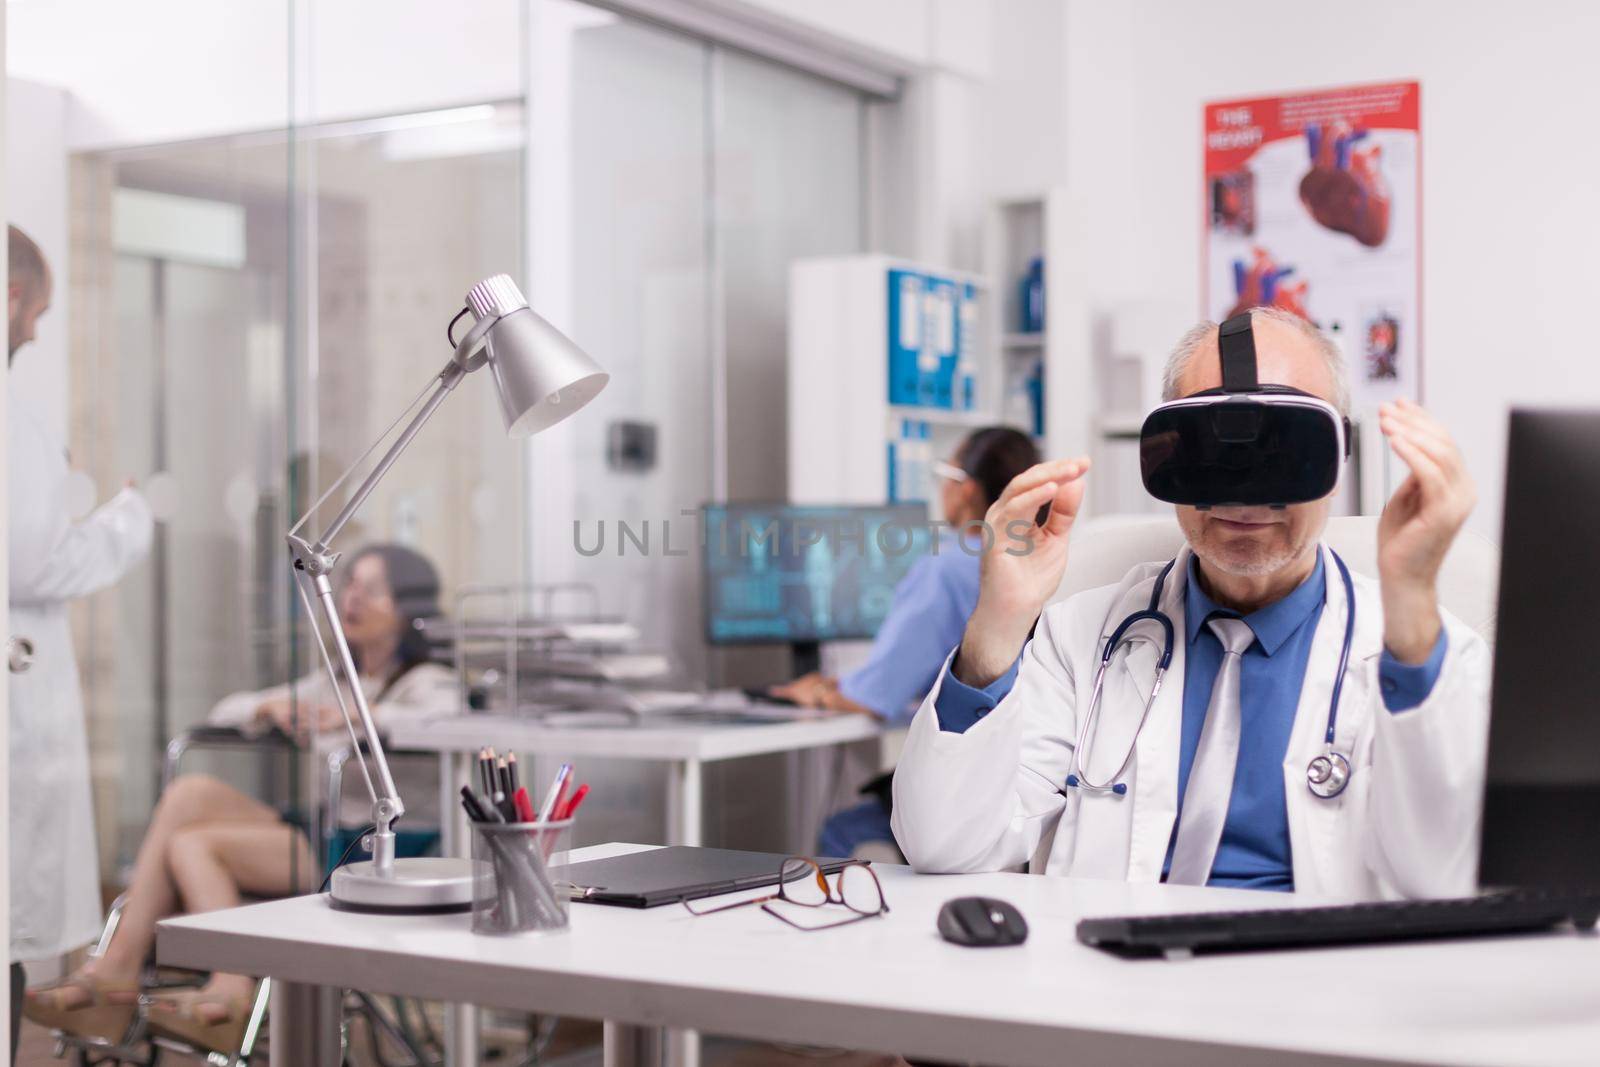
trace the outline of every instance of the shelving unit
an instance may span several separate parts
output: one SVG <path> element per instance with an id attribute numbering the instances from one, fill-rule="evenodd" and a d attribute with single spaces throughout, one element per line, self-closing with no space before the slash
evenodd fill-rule
<path id="1" fill-rule="evenodd" d="M 1000 409 L 1008 422 L 1031 432 L 1045 451 L 1049 436 L 1048 403 L 1050 353 L 1049 304 L 1046 298 L 1044 322 L 1037 324 L 1026 321 L 1024 289 L 1030 266 L 1037 257 L 1046 261 L 1044 284 L 1049 285 L 1047 238 L 1048 197 L 1028 197 L 998 202 L 990 212 L 984 265 L 999 293 L 996 303 L 1000 316 Z"/>
<path id="2" fill-rule="evenodd" d="M 1001 347 L 1009 374 L 1022 375 L 1034 362 L 1042 362 L 1043 423 L 1040 448 L 1048 458 L 1088 454 L 1095 464 L 1084 514 L 1147 511 L 1149 502 L 1138 477 L 1137 438 L 1144 414 L 1158 399 L 1160 370 L 1165 353 L 1189 321 L 1187 309 L 1172 302 L 1106 299 L 1107 281 L 1096 264 L 1081 255 L 1097 225 L 1093 205 L 1080 202 L 1062 188 L 997 201 L 991 207 L 986 229 L 985 270 L 994 280 L 1002 317 Z M 1043 331 L 1022 333 L 1020 289 L 1033 257 L 1042 256 L 1045 294 Z"/>
<path id="3" fill-rule="evenodd" d="M 1005 367 L 995 291 L 986 277 L 875 255 L 802 259 L 791 266 L 789 303 L 788 432 L 789 497 L 792 502 L 817 504 L 933 500 L 933 481 L 922 471 L 931 460 L 948 457 L 962 438 L 973 429 L 1005 421 L 999 401 Z M 903 360 L 910 349 L 919 352 L 921 374 L 935 367 L 950 380 L 925 389 L 907 385 Z M 890 396 L 910 392 L 933 399 L 933 403 L 893 403 Z M 897 384 L 890 379 L 893 365 L 902 376 Z M 908 427 L 910 447 L 918 454 L 907 460 Z"/>

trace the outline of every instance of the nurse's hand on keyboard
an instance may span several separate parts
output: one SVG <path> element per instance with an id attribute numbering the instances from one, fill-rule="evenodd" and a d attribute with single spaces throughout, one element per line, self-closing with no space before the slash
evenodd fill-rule
<path id="1" fill-rule="evenodd" d="M 962 682 L 977 687 L 986 686 L 1005 673 L 1016 660 L 1036 619 L 1059 584 L 1066 565 L 1070 530 L 1083 501 L 1089 459 L 1085 456 L 1038 464 L 1014 478 L 986 514 L 986 550 L 981 561 L 979 602 L 967 625 L 953 671 Z"/>
<path id="2" fill-rule="evenodd" d="M 768 692 L 769 698 L 776 698 L 803 707 L 816 708 L 840 713 L 877 714 L 845 696 L 840 690 L 838 679 L 816 672 L 812 672 L 785 684 L 772 686 Z"/>

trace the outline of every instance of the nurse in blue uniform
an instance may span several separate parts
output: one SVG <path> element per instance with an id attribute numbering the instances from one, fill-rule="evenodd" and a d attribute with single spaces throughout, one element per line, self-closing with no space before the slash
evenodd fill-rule
<path id="1" fill-rule="evenodd" d="M 803 705 L 848 713 L 871 714 L 890 724 L 905 723 L 929 690 L 951 649 L 958 644 L 967 619 L 976 606 L 979 583 L 979 542 L 975 532 L 962 544 L 958 530 L 981 519 L 1012 478 L 1040 461 L 1033 439 L 1008 426 L 976 430 L 960 443 L 951 459 L 932 464 L 943 516 L 953 529 L 942 530 L 934 549 L 913 565 L 896 588 L 893 601 L 864 664 L 839 679 L 812 672 L 772 691 Z M 893 846 L 888 799 L 888 775 L 864 788 L 872 799 L 834 814 L 824 825 L 819 844 L 821 855 L 848 856 L 868 844 Z M 867 854 L 894 855 L 880 849 L 869 849 Z"/>

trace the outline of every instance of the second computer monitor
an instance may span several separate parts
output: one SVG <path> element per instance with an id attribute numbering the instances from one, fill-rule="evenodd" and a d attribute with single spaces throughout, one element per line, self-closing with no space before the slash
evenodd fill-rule
<path id="1" fill-rule="evenodd" d="M 711 644 L 796 644 L 873 637 L 887 614 L 896 588 L 913 563 L 928 552 L 932 537 L 926 506 L 919 504 L 879 506 L 816 506 L 739 504 L 707 506 L 702 513 L 705 631 Z"/>
<path id="2" fill-rule="evenodd" d="M 1600 638 L 1600 578 L 1590 554 L 1600 526 L 1600 411 L 1514 411 L 1510 423 L 1501 565 L 1480 880 L 1483 885 L 1600 891 L 1600 659 L 1593 651 Z"/>

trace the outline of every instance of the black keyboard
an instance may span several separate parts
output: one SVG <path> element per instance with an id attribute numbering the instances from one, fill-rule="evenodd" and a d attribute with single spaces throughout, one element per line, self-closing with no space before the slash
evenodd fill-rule
<path id="1" fill-rule="evenodd" d="M 774 694 L 765 687 L 747 688 L 743 690 L 746 697 L 752 701 L 793 707 L 799 706 L 796 701 L 788 697 Z"/>
<path id="2" fill-rule="evenodd" d="M 1366 943 L 1542 930 L 1568 923 L 1591 930 L 1600 916 L 1600 892 L 1578 894 L 1531 891 L 1502 892 L 1461 899 L 1384 902 L 1300 908 L 1086 919 L 1076 927 L 1079 942 L 1121 955 L 1140 956 Z"/>

